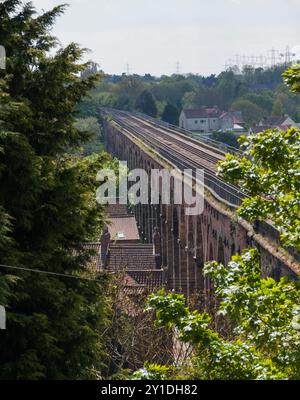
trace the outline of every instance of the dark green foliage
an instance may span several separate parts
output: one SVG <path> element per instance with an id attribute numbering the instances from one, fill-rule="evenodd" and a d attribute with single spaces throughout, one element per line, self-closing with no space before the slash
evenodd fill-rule
<path id="1" fill-rule="evenodd" d="M 73 43 L 54 52 L 55 39 L 50 32 L 55 20 L 64 10 L 64 6 L 57 6 L 51 11 L 38 16 L 31 3 L 25 4 L 18 0 L 8 0 L 0 3 L 0 42 L 7 49 L 7 69 L 0 72 L 0 226 L 0 263 L 52 272 L 94 277 L 85 268 L 90 255 L 82 249 L 81 242 L 97 238 L 103 222 L 103 210 L 95 203 L 96 172 L 111 159 L 106 154 L 96 155 L 84 159 L 74 156 L 78 151 L 77 146 L 82 145 L 91 134 L 75 127 L 75 106 L 93 86 L 99 76 L 89 75 L 85 80 L 79 77 L 80 72 L 86 70 L 90 65 L 79 63 L 84 51 Z M 64 278 L 30 272 L 10 270 L 0 267 L 0 300 L 6 304 L 8 313 L 7 330 L 1 335 L 0 358 L 0 378 L 17 379 L 71 379 L 95 377 L 101 373 L 105 346 L 101 336 L 106 325 L 106 316 L 109 308 L 108 281 L 106 277 L 98 277 L 98 282 Z M 12 281 L 13 291 L 8 290 Z"/>
<path id="2" fill-rule="evenodd" d="M 137 110 L 154 118 L 157 114 L 157 108 L 153 97 L 151 93 L 145 90 L 139 96 L 136 101 L 135 106 L 136 110 Z"/>
<path id="3" fill-rule="evenodd" d="M 297 64 L 288 69 L 284 72 L 283 77 L 285 82 L 290 88 L 293 92 L 300 93 L 300 64 Z"/>
<path id="4" fill-rule="evenodd" d="M 249 197 L 244 199 L 239 210 L 239 215 L 251 221 L 270 219 L 281 234 L 282 239 L 286 245 L 300 249 L 300 181 L 299 177 L 300 163 L 300 130 L 295 127 L 291 127 L 286 132 L 275 129 L 271 129 L 239 139 L 245 148 L 245 156 L 241 157 L 228 154 L 225 162 L 219 163 L 218 173 L 228 181 L 238 185 L 246 190 Z M 300 98 L 300 67 L 296 65 L 283 74 L 285 81 Z"/>
<path id="5" fill-rule="evenodd" d="M 84 116 L 97 116 L 98 110 L 100 106 L 110 107 L 127 110 L 135 110 L 137 99 L 144 90 L 149 91 L 154 97 L 158 111 L 158 116 L 162 115 L 164 107 L 168 104 L 176 107 L 180 112 L 182 108 L 198 108 L 202 106 L 217 106 L 222 110 L 228 111 L 233 109 L 242 111 L 247 128 L 258 122 L 265 116 L 284 113 L 289 114 L 296 122 L 300 121 L 300 100 L 287 90 L 283 83 L 281 75 L 285 68 L 284 66 L 278 66 L 268 69 L 246 67 L 243 71 L 225 71 L 216 76 L 205 77 L 198 75 L 189 74 L 185 76 L 178 75 L 155 77 L 133 75 L 129 76 L 107 76 L 97 84 L 96 88 L 92 91 L 91 96 L 79 106 Z"/>
<path id="6" fill-rule="evenodd" d="M 241 111 L 243 115 L 244 120 L 247 125 L 248 126 L 252 126 L 260 121 L 263 117 L 267 115 L 267 114 L 262 107 L 261 109 L 259 106 L 244 98 L 241 98 L 233 102 L 231 106 L 232 110 Z"/>
<path id="7" fill-rule="evenodd" d="M 103 150 L 103 144 L 101 141 L 101 129 L 100 124 L 96 118 L 92 117 L 82 118 L 77 119 L 75 123 L 75 127 L 81 132 L 91 133 L 92 135 L 91 139 L 86 143 L 82 143 L 82 149 L 81 154 L 85 155 L 89 155 L 93 153 L 98 153 Z"/>
<path id="8" fill-rule="evenodd" d="M 171 104 L 167 104 L 164 109 L 163 113 L 162 114 L 162 120 L 169 123 L 174 125 L 178 125 L 179 121 L 179 112 L 177 108 Z"/>
<path id="9" fill-rule="evenodd" d="M 3 262 L 4 259 L 11 262 L 15 261 L 14 256 L 12 251 L 12 242 L 9 236 L 11 226 L 8 215 L 4 211 L 2 207 L 0 207 L 0 253 L 3 257 L 0 262 Z M 0 272 L 0 305 L 7 307 L 8 298 L 11 292 L 10 291 L 13 287 L 14 282 L 16 282 L 17 278 L 9 274 L 2 275 Z M 11 256 L 11 258 L 8 257 Z"/>
<path id="10" fill-rule="evenodd" d="M 214 132 L 212 135 L 212 139 L 226 144 L 233 147 L 239 148 L 239 144 L 237 135 L 232 132 Z"/>
<path id="11" fill-rule="evenodd" d="M 228 154 L 225 162 L 220 162 L 218 171 L 220 175 L 227 180 L 242 187 L 247 192 L 249 197 L 244 198 L 238 214 L 249 221 L 271 219 L 287 245 L 300 248 L 300 181 L 299 177 L 300 159 L 300 131 L 293 127 L 284 132 L 274 129 L 255 134 L 242 138 L 242 142 L 245 149 L 245 156 L 241 157 Z"/>
<path id="12" fill-rule="evenodd" d="M 297 283 L 283 278 L 277 282 L 270 278 L 261 279 L 261 268 L 259 262 L 259 256 L 257 250 L 247 250 L 240 256 L 234 256 L 227 266 L 215 262 L 207 263 L 203 273 L 211 278 L 215 286 L 216 294 L 221 301 L 218 303 L 217 316 L 225 316 L 233 322 L 235 327 L 231 335 L 225 339 L 211 327 L 212 319 L 207 312 L 191 311 L 185 304 L 185 299 L 183 295 L 161 291 L 150 296 L 147 309 L 156 311 L 156 324 L 160 327 L 171 329 L 176 328 L 180 340 L 193 346 L 194 352 L 193 357 L 186 360 L 184 364 L 176 368 L 170 368 L 147 365 L 133 376 L 142 379 L 149 379 L 155 371 L 155 379 L 206 379 L 229 380 L 294 379 L 299 379 L 300 354 L 299 349 L 300 332 L 299 305 L 300 297 Z"/>

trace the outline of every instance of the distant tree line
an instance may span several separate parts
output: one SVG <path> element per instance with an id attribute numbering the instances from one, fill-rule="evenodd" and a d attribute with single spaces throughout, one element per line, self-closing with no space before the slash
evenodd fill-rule
<path id="1" fill-rule="evenodd" d="M 266 116 L 288 114 L 296 121 L 300 121 L 300 99 L 289 91 L 282 81 L 282 76 L 285 66 L 278 66 L 268 69 L 259 68 L 255 69 L 249 66 L 244 68 L 242 72 L 231 71 L 222 71 L 219 75 L 201 76 L 196 74 L 164 76 L 157 78 L 147 74 L 143 76 L 135 75 L 105 75 L 98 82 L 96 86 L 80 105 L 80 110 L 83 116 L 97 116 L 99 107 L 103 106 L 127 110 L 136 110 L 162 119 L 170 123 L 177 124 L 181 108 L 195 108 L 203 106 L 217 106 L 223 110 L 242 110 L 247 127 L 251 126 Z"/>

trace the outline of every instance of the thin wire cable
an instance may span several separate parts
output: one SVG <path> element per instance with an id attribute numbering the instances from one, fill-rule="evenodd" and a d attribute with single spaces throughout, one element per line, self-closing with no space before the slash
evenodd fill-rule
<path id="1" fill-rule="evenodd" d="M 76 275 L 58 273 L 40 270 L 27 268 L 23 267 L 12 266 L 8 265 L 0 264 L 0 267 L 10 269 L 21 270 L 29 272 L 32 272 L 44 274 L 55 276 L 63 277 L 67 278 L 76 279 L 87 281 L 101 282 L 100 280 L 92 278 L 87 278 L 75 276 Z"/>

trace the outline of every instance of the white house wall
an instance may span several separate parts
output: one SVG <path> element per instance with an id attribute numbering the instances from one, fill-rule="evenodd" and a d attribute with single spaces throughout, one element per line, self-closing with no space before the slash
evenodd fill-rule
<path id="1" fill-rule="evenodd" d="M 232 118 L 228 116 L 229 117 L 226 117 L 222 118 L 221 123 L 221 127 L 220 127 L 223 132 L 230 130 L 233 130 L 234 127 Z"/>
<path id="2" fill-rule="evenodd" d="M 191 130 L 189 131 L 207 132 L 218 131 L 220 130 L 224 132 L 230 130 L 230 131 L 234 130 L 234 122 L 232 116 L 228 115 L 221 118 L 216 117 L 208 118 L 187 118 L 184 112 L 181 112 L 179 119 L 179 126 L 184 129 Z"/>

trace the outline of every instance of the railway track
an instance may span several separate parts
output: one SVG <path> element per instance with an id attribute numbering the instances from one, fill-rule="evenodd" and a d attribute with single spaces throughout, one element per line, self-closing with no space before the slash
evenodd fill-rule
<path id="1" fill-rule="evenodd" d="M 194 143 L 192 144 L 185 138 L 177 134 L 179 133 L 169 132 L 161 127 L 144 121 L 136 117 L 129 118 L 125 116 L 119 116 L 123 122 L 129 126 L 138 130 L 142 130 L 143 134 L 147 134 L 156 140 L 160 142 L 160 144 L 165 146 L 169 146 L 170 150 L 174 150 L 174 152 L 182 151 L 188 155 L 190 160 L 200 164 L 200 162 L 209 169 L 215 172 L 217 162 L 225 159 L 225 155 L 221 153 L 217 154 L 212 150 L 207 148 L 205 149 L 199 144 Z"/>
<path id="2" fill-rule="evenodd" d="M 229 153 L 242 155 L 243 154 L 242 150 L 236 148 L 219 141 L 206 137 L 200 136 L 196 137 L 189 131 L 184 129 L 161 120 L 156 119 L 145 115 L 135 111 L 130 113 L 130 115 L 135 116 L 142 120 L 155 125 L 156 126 L 161 126 L 165 130 L 172 133 L 173 136 L 175 132 L 176 133 L 185 139 L 189 138 L 190 140 L 198 145 L 200 144 L 203 146 L 212 150 L 216 153 L 220 153 L 222 154 Z"/>
<path id="3" fill-rule="evenodd" d="M 115 122 L 156 151 L 168 160 L 175 166 L 181 170 L 188 169 L 192 169 L 194 175 L 197 169 L 204 169 L 204 184 L 222 199 L 234 206 L 239 206 L 242 200 L 246 195 L 236 187 L 225 182 L 216 175 L 216 163 L 221 160 L 225 160 L 225 153 L 207 145 L 203 145 L 196 141 L 185 137 L 181 134 L 168 128 L 163 127 L 151 121 L 148 121 L 138 116 L 133 116 L 126 112 L 114 110 L 104 111 L 109 114 Z"/>
<path id="4" fill-rule="evenodd" d="M 216 163 L 220 160 L 225 160 L 225 152 L 220 149 L 219 141 L 214 148 L 215 143 L 203 143 L 190 137 L 183 133 L 175 127 L 165 126 L 161 122 L 136 113 L 134 114 L 127 112 L 109 109 L 101 109 L 103 114 L 111 117 L 113 121 L 133 136 L 140 140 L 158 153 L 173 165 L 181 170 L 190 169 L 194 172 L 196 168 L 200 168 L 204 169 L 204 182 L 205 186 L 218 196 L 221 201 L 225 201 L 231 206 L 238 207 L 247 195 L 238 188 L 224 181 L 216 175 Z M 270 221 L 256 221 L 255 230 L 263 236 L 269 238 L 278 245 L 282 246 L 279 232 Z M 300 261 L 300 257 L 299 253 L 288 249 L 288 251 L 296 260 Z M 234 152 L 241 153 L 240 151 L 236 151 L 232 149 Z"/>

